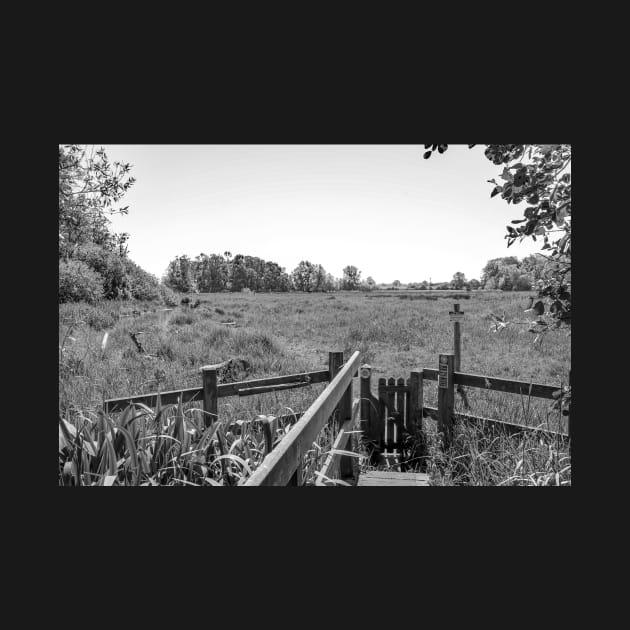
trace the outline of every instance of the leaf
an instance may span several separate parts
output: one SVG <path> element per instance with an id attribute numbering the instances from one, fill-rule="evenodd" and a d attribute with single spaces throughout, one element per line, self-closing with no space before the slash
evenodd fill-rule
<path id="1" fill-rule="evenodd" d="M 111 486 L 115 483 L 117 479 L 117 475 L 106 475 L 103 480 L 103 486 Z"/>
<path id="2" fill-rule="evenodd" d="M 533 309 L 539 316 L 543 315 L 545 310 L 543 302 L 539 300 L 533 305 Z"/>
<path id="3" fill-rule="evenodd" d="M 431 150 L 427 151 L 423 154 L 424 159 L 428 159 L 431 155 Z"/>

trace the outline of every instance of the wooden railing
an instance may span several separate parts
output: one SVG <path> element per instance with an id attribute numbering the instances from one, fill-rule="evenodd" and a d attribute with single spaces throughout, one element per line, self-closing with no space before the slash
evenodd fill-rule
<path id="1" fill-rule="evenodd" d="M 181 398 L 182 403 L 197 401 L 202 401 L 206 419 L 206 424 L 211 424 L 218 416 L 218 407 L 217 400 L 222 397 L 235 396 L 247 396 L 307 386 L 328 381 L 332 378 L 329 370 L 323 370 L 223 384 L 218 384 L 218 372 L 222 364 L 201 367 L 203 387 L 188 388 L 105 400 L 103 404 L 105 413 L 122 411 L 131 403 L 141 403 L 151 407 L 156 407 L 159 395 L 161 404 L 165 405 L 175 403 Z"/>
<path id="2" fill-rule="evenodd" d="M 336 364 L 331 368 L 337 373 L 330 383 L 271 453 L 267 455 L 245 484 L 245 486 L 269 486 L 303 485 L 302 466 L 303 458 L 314 442 L 321 430 L 328 422 L 332 414 L 338 409 L 340 428 L 349 427 L 352 421 L 352 389 L 353 377 L 357 374 L 360 362 L 360 355 L 357 350 L 343 366 L 343 353 L 336 353 Z M 342 459 L 340 466 L 349 465 Z"/>

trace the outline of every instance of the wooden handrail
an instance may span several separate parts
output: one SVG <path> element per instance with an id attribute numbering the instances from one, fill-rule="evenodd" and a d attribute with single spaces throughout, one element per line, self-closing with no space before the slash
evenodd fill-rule
<path id="1" fill-rule="evenodd" d="M 454 371 L 453 374 L 454 384 L 496 391 L 526 395 L 530 395 L 534 397 L 550 399 L 554 398 L 553 393 L 560 389 L 560 386 L 548 385 L 481 375 L 477 375 Z M 423 368 L 423 378 L 427 380 L 438 380 L 438 370 L 431 368 Z"/>
<path id="2" fill-rule="evenodd" d="M 268 454 L 244 485 L 249 486 L 277 485 L 286 486 L 300 465 L 302 456 L 310 447 L 349 387 L 360 363 L 360 353 L 356 350 L 343 367 L 297 423 L 292 428 L 275 449 Z"/>

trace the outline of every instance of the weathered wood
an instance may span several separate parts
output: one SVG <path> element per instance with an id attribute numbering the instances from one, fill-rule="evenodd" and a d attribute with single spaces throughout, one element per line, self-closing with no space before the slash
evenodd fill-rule
<path id="1" fill-rule="evenodd" d="M 237 390 L 238 396 L 241 397 L 266 393 L 304 387 L 312 385 L 310 382 L 296 382 L 294 383 L 290 383 L 256 387 L 249 387 Z"/>
<path id="2" fill-rule="evenodd" d="M 558 436 L 562 438 L 569 438 L 568 434 L 547 429 L 514 423 L 478 416 L 456 412 L 454 416 L 455 421 L 464 420 L 475 422 L 480 422 L 487 423 L 491 426 L 497 429 L 503 430 L 511 434 L 516 434 L 524 431 L 529 432 L 535 432 Z M 438 421 L 438 408 L 428 406 L 423 407 L 423 417 Z"/>
<path id="3" fill-rule="evenodd" d="M 385 432 L 388 412 L 385 402 L 385 388 L 387 382 L 385 378 L 381 377 L 378 381 L 378 437 L 377 444 L 380 449 L 386 448 L 386 430 Z"/>
<path id="4" fill-rule="evenodd" d="M 246 482 L 245 486 L 278 485 L 286 485 L 295 472 L 302 454 L 308 450 L 344 394 L 360 364 L 360 355 L 357 350 L 350 358 L 346 364 L 273 451 L 267 455 L 253 474 Z"/>
<path id="5" fill-rule="evenodd" d="M 325 382 L 329 380 L 329 370 L 321 370 L 317 371 L 294 374 L 283 376 L 268 377 L 266 378 L 224 384 L 220 384 L 218 390 L 219 398 L 238 395 L 238 390 L 247 388 L 264 387 L 304 381 L 308 380 L 310 384 Z"/>
<path id="6" fill-rule="evenodd" d="M 333 352 L 329 352 L 329 381 L 332 381 L 341 368 L 344 359 L 342 351 L 335 351 Z M 337 431 L 342 426 L 343 420 L 341 417 L 341 410 L 339 404 L 333 413 L 336 417 L 336 425 Z"/>
<path id="7" fill-rule="evenodd" d="M 422 473 L 396 472 L 379 471 L 371 471 L 360 474 L 357 486 L 429 486 L 429 475 Z"/>
<path id="8" fill-rule="evenodd" d="M 214 422 L 218 420 L 218 370 L 221 365 L 210 365 L 201 367 L 203 391 L 203 399 L 204 421 L 206 428 Z"/>
<path id="9" fill-rule="evenodd" d="M 461 325 L 459 321 L 453 321 L 454 329 L 454 370 L 458 372 L 461 371 Z M 454 313 L 460 313 L 460 303 L 454 303 Z"/>
<path id="10" fill-rule="evenodd" d="M 547 385 L 494 377 L 457 372 L 454 372 L 454 383 L 488 390 L 527 395 L 534 397 L 549 399 L 553 399 L 553 392 L 559 390 L 560 386 Z M 438 370 L 431 368 L 423 368 L 423 379 L 435 381 L 438 380 Z"/>
<path id="11" fill-rule="evenodd" d="M 203 400 L 203 386 L 162 392 L 155 392 L 147 394 L 109 399 L 104 401 L 104 409 L 105 413 L 123 411 L 130 403 L 141 403 L 154 408 L 157 403 L 157 398 L 160 394 L 162 405 L 175 404 L 181 395 L 183 403 Z M 280 376 L 223 384 L 219 384 L 217 394 L 219 398 L 238 395 L 239 389 L 273 386 L 309 380 L 309 385 L 329 381 L 329 370 L 323 370 L 310 372 Z"/>
<path id="12" fill-rule="evenodd" d="M 440 372 L 438 382 L 438 432 L 443 433 L 443 445 L 445 449 L 450 447 L 452 440 L 453 414 L 454 408 L 454 384 L 453 380 L 454 354 L 439 354 Z"/>
<path id="13" fill-rule="evenodd" d="M 376 421 L 377 403 L 376 399 L 371 395 L 371 375 L 372 369 L 370 365 L 365 364 L 360 367 L 360 424 L 363 435 L 366 440 L 377 440 L 378 438 L 376 429 L 377 425 Z"/>
<path id="14" fill-rule="evenodd" d="M 351 418 L 346 421 L 340 430 L 334 442 L 330 452 L 328 454 L 320 471 L 322 475 L 331 479 L 336 479 L 338 474 L 342 480 L 347 481 L 351 478 L 353 479 L 358 476 L 358 464 L 352 464 L 352 462 L 359 462 L 357 458 L 339 455 L 331 451 L 340 450 L 345 450 L 354 451 L 354 434 L 350 433 L 355 427 L 360 408 L 360 399 L 354 399 Z M 350 459 L 352 467 L 349 474 L 341 469 L 340 464 L 343 459 Z M 315 486 L 324 486 L 327 484 L 321 478 L 317 478 Z"/>
<path id="15" fill-rule="evenodd" d="M 141 403 L 149 407 L 154 408 L 157 404 L 157 397 L 161 396 L 161 405 L 176 404 L 181 395 L 183 404 L 193 401 L 201 401 L 203 397 L 203 388 L 200 387 L 178 390 L 171 390 L 163 392 L 156 392 L 149 394 L 135 396 L 110 399 L 104 401 L 103 406 L 105 413 L 121 412 L 129 405 L 133 403 Z"/>
<path id="16" fill-rule="evenodd" d="M 408 380 L 409 388 L 409 406 L 407 418 L 407 428 L 410 433 L 415 434 L 422 429 L 423 387 L 423 370 L 412 370 Z"/>

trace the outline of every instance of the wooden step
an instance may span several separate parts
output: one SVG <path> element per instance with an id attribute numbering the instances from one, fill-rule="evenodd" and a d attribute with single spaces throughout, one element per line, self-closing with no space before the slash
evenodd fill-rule
<path id="1" fill-rule="evenodd" d="M 383 471 L 371 471 L 360 474 L 357 486 L 429 486 L 429 475 L 422 473 L 407 473 Z"/>

